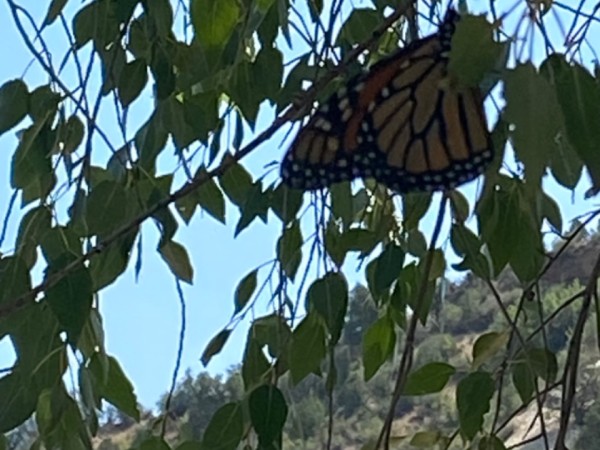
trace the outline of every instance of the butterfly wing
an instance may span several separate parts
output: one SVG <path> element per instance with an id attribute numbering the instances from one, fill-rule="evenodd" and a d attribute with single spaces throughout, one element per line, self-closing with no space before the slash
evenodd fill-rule
<path id="1" fill-rule="evenodd" d="M 458 15 L 450 9 L 437 34 L 417 41 L 374 65 L 367 74 L 356 77 L 321 106 L 295 139 L 282 164 L 282 179 L 290 186 L 306 190 L 322 188 L 339 181 L 363 177 L 372 177 L 398 192 L 427 191 L 452 188 L 476 177 L 484 170 L 492 157 L 491 145 L 480 94 L 477 89 L 458 89 L 449 82 L 447 67 L 451 38 Z"/>

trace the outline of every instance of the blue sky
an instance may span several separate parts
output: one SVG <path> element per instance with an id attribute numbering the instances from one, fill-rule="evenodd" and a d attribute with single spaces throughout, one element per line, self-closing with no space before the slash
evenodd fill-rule
<path id="1" fill-rule="evenodd" d="M 101 312 L 104 319 L 107 351 L 118 359 L 134 384 L 139 401 L 146 407 L 153 407 L 161 394 L 168 390 L 175 362 L 180 323 L 180 308 L 173 276 L 155 250 L 159 236 L 153 224 L 143 226 L 143 267 L 137 283 L 132 268 L 120 277 L 117 282 L 100 293 Z M 195 271 L 194 286 L 184 286 L 186 305 L 186 330 L 181 374 L 187 367 L 196 372 L 203 369 L 198 358 L 209 339 L 227 324 L 233 311 L 233 294 L 238 281 L 251 270 L 272 258 L 280 227 L 273 219 L 267 226 L 257 222 L 235 239 L 233 231 L 238 217 L 237 212 L 230 207 L 227 211 L 228 226 L 223 226 L 207 215 L 197 214 L 188 226 L 181 225 L 175 239 L 187 246 Z M 32 57 L 22 43 L 13 22 L 6 2 L 0 2 L 0 66 L 0 85 L 10 79 L 23 77 L 31 90 L 48 81 L 36 64 L 30 65 Z M 10 159 L 16 145 L 15 129 L 0 137 L 0 217 L 5 217 L 10 191 Z M 212 360 L 208 368 L 211 373 L 221 372 L 241 360 L 246 328 L 238 327 L 223 352 Z M 279 160 L 284 150 L 280 145 L 284 134 L 280 133 L 243 162 L 255 175 L 265 173 L 264 164 Z M 591 208 L 591 202 L 582 202 L 585 187 L 580 186 L 574 194 L 555 185 L 550 190 L 561 206 L 565 221 Z M 130 129 L 133 134 L 146 118 L 150 102 L 146 99 L 134 103 L 130 112 Z M 44 18 L 47 2 L 29 0 L 21 3 L 33 13 L 38 23 Z M 14 211 L 10 222 L 8 237 L 0 251 L 9 252 L 19 221 L 20 212 Z M 112 99 L 101 113 L 101 122 L 109 134 L 117 132 L 111 116 Z M 0 369 L 11 365 L 12 355 L 7 341 L 0 343 Z M 60 33 L 49 32 L 47 39 L 58 52 L 54 57 L 57 62 L 64 54 L 58 51 L 63 40 Z M 165 172 L 174 166 L 173 152 L 167 149 L 160 162 Z M 267 112 L 261 115 L 256 128 L 260 130 L 268 125 L 273 115 Z M 98 151 L 97 164 L 106 164 L 107 152 Z M 474 183 L 466 189 L 471 199 L 478 184 Z M 80 2 L 70 2 L 70 8 L 80 8 Z M 423 229 L 427 236 L 431 234 L 427 223 Z M 349 265 L 351 277 L 354 267 Z"/>

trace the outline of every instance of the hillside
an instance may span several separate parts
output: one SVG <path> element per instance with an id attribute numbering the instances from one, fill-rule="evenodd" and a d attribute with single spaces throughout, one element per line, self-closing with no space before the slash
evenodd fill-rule
<path id="1" fill-rule="evenodd" d="M 397 362 L 392 361 L 384 365 L 369 382 L 364 382 L 361 360 L 363 334 L 379 315 L 366 287 L 356 286 L 352 291 L 344 333 L 335 353 L 338 383 L 333 396 L 334 434 L 333 449 L 356 450 L 377 436 L 386 408 Z M 484 282 L 467 274 L 461 281 L 440 287 L 429 323 L 418 332 L 414 366 L 414 370 L 431 362 L 442 361 L 457 367 L 457 375 L 468 372 L 471 368 L 473 344 L 482 333 L 503 330 L 497 304 Z M 195 377 L 188 371 L 179 384 L 171 401 L 165 436 L 174 445 L 183 438 L 200 440 L 214 412 L 226 402 L 240 398 L 243 391 L 242 378 L 237 368 L 233 368 L 225 375 L 214 377 L 202 372 Z M 322 378 L 312 375 L 294 387 L 285 375 L 279 385 L 287 398 L 290 407 L 283 446 L 287 449 L 321 449 L 326 441 L 328 398 Z M 584 234 L 559 255 L 554 265 L 545 275 L 534 296 L 524 308 L 530 312 L 536 310 L 529 303 L 541 306 L 546 316 L 587 282 L 587 276 L 600 248 L 600 235 Z M 406 397 L 398 405 L 393 430 L 395 436 L 408 436 L 396 448 L 410 448 L 410 436 L 420 432 L 422 437 L 437 433 L 450 435 L 457 427 L 455 393 L 459 376 L 454 376 L 440 394 Z M 594 362 L 598 359 L 594 329 L 586 332 L 581 357 L 581 385 L 574 410 L 575 432 L 571 438 L 580 448 L 600 437 L 600 405 L 595 401 L 600 390 L 600 375 Z M 106 411 L 96 440 L 97 448 L 105 450 L 123 450 L 136 447 L 138 443 L 152 434 L 161 432 L 164 417 L 146 412 L 142 421 L 137 424 L 110 406 Z M 539 410 L 534 403 L 526 407 L 500 433 L 509 445 L 514 445 L 540 434 Z M 564 361 L 569 334 L 575 320 L 574 307 L 568 306 L 547 328 L 545 338 L 549 349 L 556 353 L 559 362 Z M 513 311 L 522 295 L 516 278 L 506 270 L 495 283 L 504 305 L 509 311 Z M 519 408 L 521 401 L 513 384 L 508 383 L 502 394 L 502 407 L 496 421 L 500 424 Z M 550 393 L 544 409 L 546 434 L 551 437 L 557 425 L 560 397 L 555 393 Z M 520 447 L 527 450 L 544 449 L 541 440 Z M 529 317 L 523 325 L 523 330 L 532 329 L 537 321 Z M 460 448 L 460 439 L 455 439 L 450 448 Z M 163 411 L 166 395 L 158 403 L 159 410 Z M 551 251 L 557 252 L 560 247 L 558 242 Z M 532 301 L 540 296 L 541 302 Z"/>

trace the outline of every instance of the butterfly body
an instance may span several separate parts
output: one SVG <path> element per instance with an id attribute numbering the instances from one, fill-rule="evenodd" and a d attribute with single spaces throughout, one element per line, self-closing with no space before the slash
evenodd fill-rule
<path id="1" fill-rule="evenodd" d="M 369 71 L 354 78 L 324 103 L 301 130 L 283 160 L 281 171 L 283 181 L 291 187 L 306 190 L 320 189 L 337 182 L 359 178 L 373 178 L 399 193 L 449 189 L 475 178 L 484 171 L 493 156 L 480 94 L 477 89 L 465 88 L 461 90 L 448 81 L 447 67 L 451 38 L 459 15 L 450 9 L 437 34 L 418 40 L 375 64 Z"/>

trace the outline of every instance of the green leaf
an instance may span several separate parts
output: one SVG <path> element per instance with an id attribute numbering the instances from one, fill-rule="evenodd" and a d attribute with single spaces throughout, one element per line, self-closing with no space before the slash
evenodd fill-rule
<path id="1" fill-rule="evenodd" d="M 470 210 L 469 203 L 466 197 L 461 192 L 456 190 L 453 190 L 448 193 L 453 218 L 457 223 L 461 224 L 468 219 Z"/>
<path id="2" fill-rule="evenodd" d="M 497 354 L 506 349 L 510 334 L 507 332 L 489 332 L 478 337 L 473 346 L 472 358 L 473 356 L 472 369 L 477 370 L 484 364 Z"/>
<path id="3" fill-rule="evenodd" d="M 536 277 L 544 261 L 544 256 L 542 238 L 540 230 L 541 226 L 536 215 L 536 206 L 528 198 L 523 186 L 520 181 L 499 176 L 499 183 L 496 189 L 488 191 L 480 200 L 477 210 L 482 239 L 487 244 L 494 268 L 494 273 L 499 274 L 508 262 L 521 282 L 528 282 Z"/>
<path id="4" fill-rule="evenodd" d="M 551 226 L 561 235 L 563 231 L 563 224 L 561 212 L 560 207 L 556 201 L 545 193 L 542 193 L 542 209 L 543 215 Z"/>
<path id="5" fill-rule="evenodd" d="M 331 259 L 338 268 L 342 266 L 346 256 L 346 249 L 342 245 L 341 235 L 338 226 L 334 221 L 330 221 L 327 225 L 324 238 L 324 246 L 327 253 Z"/>
<path id="6" fill-rule="evenodd" d="M 414 434 L 410 441 L 410 446 L 417 448 L 432 448 L 440 441 L 441 435 L 439 431 L 422 431 Z"/>
<path id="7" fill-rule="evenodd" d="M 218 47 L 223 48 L 239 22 L 242 20 L 242 12 L 239 1 L 233 0 L 221 0 L 217 2 L 210 0 L 192 0 L 191 5 L 191 17 L 197 39 L 205 46 L 210 47 Z"/>
<path id="8" fill-rule="evenodd" d="M 235 162 L 225 172 L 219 179 L 221 187 L 227 196 L 233 203 L 239 207 L 243 207 L 253 186 L 252 175 L 242 166 L 239 163 Z M 223 160 L 224 162 L 232 156 L 228 154 Z"/>
<path id="9" fill-rule="evenodd" d="M 275 1 L 268 0 L 268 2 L 261 0 L 260 3 L 265 3 L 265 5 L 260 7 L 261 11 L 264 15 L 264 17 L 257 31 L 258 37 L 262 46 L 271 48 L 279 30 L 279 21 L 278 12 L 276 7 L 267 6 L 266 3 L 270 3 L 271 6 Z"/>
<path id="10" fill-rule="evenodd" d="M 583 67 L 575 63 L 567 62 L 564 56 L 556 54 L 551 56 L 545 61 L 540 70 L 547 77 L 554 88 L 563 116 L 568 142 L 585 165 L 592 179 L 593 185 L 596 190 L 600 185 L 600 160 L 597 156 L 597 144 L 600 140 L 600 129 L 597 125 L 597 119 L 600 115 L 600 87 L 593 76 Z M 565 173 L 571 173 L 570 179 L 556 179 L 568 187 L 574 187 L 578 179 L 577 172 L 577 164 L 571 170 L 567 169 Z M 568 153 L 559 156 L 557 160 L 563 160 L 569 153 L 569 145 L 560 147 Z M 575 162 L 577 158 L 570 158 L 570 162 Z M 569 157 L 565 161 L 569 163 Z"/>
<path id="11" fill-rule="evenodd" d="M 38 393 L 30 389 L 28 385 L 26 376 L 22 376 L 22 372 L 12 372 L 0 378 L 0 398 L 2 398 L 2 402 L 0 402 L 0 432 L 4 433 L 12 430 L 27 420 L 35 410 Z"/>
<path id="12" fill-rule="evenodd" d="M 102 81 L 103 81 L 100 93 L 105 96 L 117 89 L 117 86 L 120 79 L 120 75 L 128 59 L 124 48 L 120 45 L 110 45 L 101 48 L 95 47 L 101 62 Z M 114 4 L 117 5 L 121 3 L 121 2 Z"/>
<path id="13" fill-rule="evenodd" d="M 99 354 L 96 354 L 92 359 L 90 366 L 97 388 L 103 398 L 124 413 L 128 415 L 137 421 L 140 421 L 140 413 L 137 406 L 137 399 L 135 395 L 133 386 L 123 371 L 117 360 L 111 356 L 107 356 L 108 366 L 108 371 L 103 370 Z"/>
<path id="14" fill-rule="evenodd" d="M 87 207 L 85 213 L 85 219 L 91 234 L 105 236 L 124 224 L 127 220 L 137 208 L 132 208 L 135 202 L 121 184 L 113 181 L 104 181 L 92 189 L 87 201 Z"/>
<path id="15" fill-rule="evenodd" d="M 558 367 L 556 355 L 547 349 L 541 348 L 528 348 L 525 353 L 521 352 L 517 356 L 528 368 L 532 374 L 543 379 L 549 383 L 553 383 L 556 379 Z"/>
<path id="16" fill-rule="evenodd" d="M 52 311 L 56 317 L 61 327 L 67 334 L 68 341 L 73 345 L 77 344 L 83 328 L 88 319 L 92 306 L 93 297 L 92 282 L 89 271 L 84 265 L 81 265 L 74 270 L 71 270 L 68 276 L 63 278 L 45 291 L 45 296 Z"/>
<path id="17" fill-rule="evenodd" d="M 354 44 L 361 43 L 365 41 L 372 36 L 373 30 L 375 29 L 381 24 L 382 18 L 381 12 L 372 9 L 360 8 L 355 8 L 343 25 L 339 33 L 335 43 L 336 46 L 344 45 L 351 48 Z"/>
<path id="18" fill-rule="evenodd" d="M 288 412 L 288 408 L 282 393 L 275 385 L 262 385 L 253 390 L 249 395 L 248 404 L 250 419 L 259 440 L 263 444 L 267 444 L 272 442 L 276 439 L 281 436 Z"/>
<path id="19" fill-rule="evenodd" d="M 137 449 L 142 450 L 170 450 L 170 447 L 164 439 L 160 437 L 156 436 L 151 436 L 140 443 Z"/>
<path id="20" fill-rule="evenodd" d="M 89 432 L 83 422 L 82 417 L 77 404 L 67 393 L 64 385 L 61 383 L 49 389 L 43 391 L 39 397 L 35 417 L 38 431 L 43 442 L 45 448 L 83 449 L 92 447 L 89 436 Z"/>
<path id="21" fill-rule="evenodd" d="M 27 85 L 21 80 L 16 79 L 5 83 L 0 87 L 0 135 L 18 124 L 26 115 L 28 111 L 28 107 L 29 95 Z"/>
<path id="22" fill-rule="evenodd" d="M 68 0 L 52 0 L 48 8 L 46 16 L 44 20 L 44 25 L 48 25 L 52 24 L 57 17 L 61 14 Z"/>
<path id="23" fill-rule="evenodd" d="M 177 150 L 180 151 L 193 143 L 197 138 L 195 127 L 186 119 L 186 110 L 183 104 L 178 97 L 172 96 L 161 103 L 161 110 L 164 123 L 168 131 L 170 132 Z"/>
<path id="24" fill-rule="evenodd" d="M 72 27 L 75 40 L 76 50 L 82 47 L 91 40 L 94 40 L 99 48 L 104 48 L 119 32 L 119 24 L 115 17 L 112 7 L 112 2 L 105 0 L 96 0 L 80 9 L 76 14 L 74 18 Z"/>
<path id="25" fill-rule="evenodd" d="M 36 249 L 41 241 L 44 234 L 51 229 L 52 216 L 50 210 L 45 206 L 39 206 L 28 211 L 20 221 L 16 242 L 16 251 L 28 267 L 32 267 L 37 259 L 37 254 Z"/>
<path id="26" fill-rule="evenodd" d="M 184 96 L 183 109 L 184 117 L 187 124 L 192 128 L 194 137 L 198 140 L 206 144 L 207 143 L 209 134 L 217 129 L 219 121 L 218 109 L 219 97 L 216 92 L 210 91 L 198 93 L 190 96 Z M 212 162 L 209 158 L 208 165 Z"/>
<path id="27" fill-rule="evenodd" d="M 72 262 L 82 255 L 82 243 L 78 236 L 70 229 L 66 227 L 55 226 L 44 234 L 41 244 L 42 254 L 50 266 L 46 271 L 58 271 L 64 268 L 67 264 Z"/>
<path id="28" fill-rule="evenodd" d="M 479 254 L 482 244 L 476 234 L 472 232 L 469 228 L 462 224 L 453 224 L 451 230 L 451 241 L 454 250 L 458 256 L 465 256 L 469 255 L 474 256 Z"/>
<path id="29" fill-rule="evenodd" d="M 279 183 L 275 189 L 271 191 L 271 207 L 274 212 L 284 224 L 288 224 L 295 218 L 303 203 L 303 192 L 296 189 L 291 189 L 282 183 Z"/>
<path id="30" fill-rule="evenodd" d="M 154 173 L 156 158 L 164 148 L 167 142 L 168 134 L 162 121 L 160 115 L 154 112 L 149 119 L 137 132 L 134 139 L 135 146 L 139 154 L 139 163 L 141 167 L 149 172 Z"/>
<path id="31" fill-rule="evenodd" d="M 355 251 L 360 252 L 364 255 L 369 254 L 376 247 L 379 242 L 377 235 L 373 232 L 365 229 L 353 228 L 344 232 L 341 237 L 341 245 L 348 251 Z"/>
<path id="32" fill-rule="evenodd" d="M 408 377 L 404 388 L 403 395 L 413 396 L 430 394 L 440 392 L 446 385 L 451 376 L 455 375 L 456 369 L 449 364 L 438 362 L 432 362 L 410 373 Z"/>
<path id="33" fill-rule="evenodd" d="M 225 225 L 226 212 L 224 196 L 220 188 L 212 178 L 208 178 L 205 182 L 197 188 L 194 195 L 197 200 L 198 205 L 210 215 Z M 202 169 L 196 174 L 197 178 L 204 171 L 206 170 Z"/>
<path id="34" fill-rule="evenodd" d="M 165 100 L 172 94 L 175 89 L 176 79 L 175 80 L 174 68 L 172 60 L 172 54 L 168 53 L 166 48 L 163 46 L 154 46 L 151 60 L 150 61 L 150 68 L 155 82 L 154 86 L 154 90 L 157 100 Z"/>
<path id="35" fill-rule="evenodd" d="M 351 186 L 350 182 L 342 182 L 340 183 L 336 183 L 330 187 L 331 203 L 331 207 L 334 218 L 341 219 L 344 227 L 348 227 L 351 223 L 354 215 L 352 199 L 353 201 Z"/>
<path id="36" fill-rule="evenodd" d="M 234 232 L 234 236 L 236 236 L 253 222 L 256 217 L 260 217 L 265 223 L 266 221 L 269 204 L 269 192 L 262 192 L 262 182 L 259 180 L 253 184 L 247 196 L 243 206 L 240 208 L 241 214 L 239 221 Z"/>
<path id="37" fill-rule="evenodd" d="M 512 370 L 512 381 L 523 403 L 528 403 L 531 399 L 533 395 L 535 387 L 534 384 L 535 382 L 533 373 L 526 362 L 519 362 L 521 363 L 514 364 Z"/>
<path id="38" fill-rule="evenodd" d="M 423 257 L 427 250 L 427 243 L 425 237 L 421 231 L 416 228 L 408 231 L 406 239 L 406 249 L 408 253 L 419 258 Z"/>
<path id="39" fill-rule="evenodd" d="M 320 369 L 320 365 L 326 354 L 326 342 L 325 329 L 318 315 L 309 313 L 300 323 L 293 332 L 290 350 L 288 354 L 290 371 L 293 384 L 296 385 L 312 372 L 318 373 Z"/>
<path id="40" fill-rule="evenodd" d="M 123 68 L 119 77 L 118 90 L 119 98 L 123 107 L 127 107 L 140 95 L 148 80 L 146 62 L 140 59 L 136 59 L 126 64 Z"/>
<path id="41" fill-rule="evenodd" d="M 254 64 L 253 78 L 257 81 L 261 82 L 254 85 L 259 88 L 263 98 L 267 98 L 271 99 L 273 104 L 275 103 L 282 85 L 283 71 L 283 55 L 278 49 L 271 47 L 263 47 L 257 54 Z"/>
<path id="42" fill-rule="evenodd" d="M 253 270 L 242 279 L 236 288 L 234 301 L 235 307 L 234 314 L 236 314 L 243 310 L 247 303 L 249 301 L 257 286 L 257 276 L 258 270 Z"/>
<path id="43" fill-rule="evenodd" d="M 203 435 L 202 448 L 214 450 L 235 450 L 241 441 L 244 431 L 244 424 L 242 404 L 232 402 L 221 406 L 213 415 Z"/>
<path id="44" fill-rule="evenodd" d="M 177 242 L 171 240 L 164 243 L 159 250 L 161 256 L 176 277 L 190 284 L 193 284 L 193 278 L 194 272 L 186 248 Z"/>
<path id="45" fill-rule="evenodd" d="M 146 4 L 146 10 L 149 19 L 151 19 L 155 26 L 157 36 L 163 38 L 169 38 L 173 25 L 173 10 L 169 0 L 154 0 Z"/>
<path id="46" fill-rule="evenodd" d="M 383 363 L 389 359 L 392 355 L 395 347 L 396 339 L 396 334 L 394 328 L 394 322 L 387 316 L 383 316 L 371 325 L 364 334 L 363 341 L 363 364 L 365 381 L 367 381 L 375 375 Z"/>
<path id="47" fill-rule="evenodd" d="M 484 16 L 476 16 L 468 15 L 461 18 L 452 37 L 448 71 L 459 80 L 461 85 L 465 86 L 478 87 L 484 79 L 485 75 L 495 69 L 503 60 L 507 45 L 494 41 L 493 36 L 494 26 L 487 21 Z"/>
<path id="48" fill-rule="evenodd" d="M 435 282 L 439 278 L 440 278 L 444 275 L 446 268 L 446 262 L 444 254 L 440 249 L 434 249 L 431 257 L 432 259 L 430 271 L 428 274 L 428 281 Z M 420 268 L 425 269 L 425 259 L 421 259 L 419 263 Z"/>
<path id="49" fill-rule="evenodd" d="M 206 367 L 212 358 L 212 357 L 221 352 L 223 348 L 231 333 L 231 330 L 223 329 L 216 335 L 215 335 L 207 345 L 201 357 L 202 364 Z"/>
<path id="50" fill-rule="evenodd" d="M 266 380 L 266 376 L 271 369 L 271 365 L 264 354 L 261 343 L 256 340 L 252 333 L 252 328 L 248 334 L 246 346 L 244 353 L 241 372 L 245 390 L 248 391 L 255 386 L 264 383 Z"/>
<path id="51" fill-rule="evenodd" d="M 456 395 L 457 407 L 459 415 L 460 431 L 467 440 L 471 441 L 482 428 L 484 415 L 489 411 L 490 405 L 490 401 L 494 393 L 494 381 L 488 372 L 475 372 L 468 375 L 460 381 L 457 387 Z"/>
<path id="52" fill-rule="evenodd" d="M 56 182 L 56 176 L 53 170 L 50 155 L 54 148 L 56 133 L 43 124 L 37 123 L 28 128 L 23 132 L 18 146 L 13 155 L 11 171 L 11 186 L 16 189 L 23 189 L 23 205 L 35 200 L 46 197 L 50 193 Z"/>
<path id="53" fill-rule="evenodd" d="M 306 308 L 309 312 L 313 310 L 320 314 L 324 320 L 331 335 L 333 344 L 337 343 L 340 339 L 343 328 L 348 305 L 348 288 L 346 280 L 340 273 L 330 272 L 323 277 L 315 281 L 308 289 L 306 301 Z"/>
<path id="54" fill-rule="evenodd" d="M 402 196 L 402 207 L 404 227 L 407 231 L 417 227 L 419 222 L 424 216 L 431 204 L 432 195 L 429 193 L 411 193 L 406 195 Z"/>
<path id="55" fill-rule="evenodd" d="M 250 334 L 260 348 L 267 346 L 269 355 L 274 358 L 278 358 L 284 354 L 288 348 L 288 344 L 292 336 L 292 332 L 286 320 L 280 316 L 274 314 L 256 319 L 252 324 Z"/>
<path id="56" fill-rule="evenodd" d="M 480 439 L 478 446 L 478 450 L 507 450 L 504 444 L 497 436 L 494 435 L 490 436 L 485 436 Z"/>
<path id="57" fill-rule="evenodd" d="M 57 111 L 60 99 L 60 95 L 52 90 L 52 88 L 48 85 L 42 85 L 31 92 L 29 99 L 29 113 L 33 121 L 38 122 L 41 124 L 45 122 L 50 122 L 54 117 Z"/>
<path id="58" fill-rule="evenodd" d="M 302 259 L 302 238 L 299 221 L 294 221 L 291 225 L 287 226 L 280 237 L 277 243 L 277 254 L 278 260 L 286 276 L 293 280 L 296 274 Z"/>
<path id="59" fill-rule="evenodd" d="M 6 256 L 0 259 L 0 306 L 4 303 L 9 303 L 15 299 L 31 290 L 31 283 L 30 274 L 27 266 L 22 259 L 17 256 Z"/>
<path id="60" fill-rule="evenodd" d="M 78 148 L 82 141 L 85 133 L 85 128 L 78 116 L 72 115 L 61 128 L 60 133 L 60 138 L 62 142 L 62 146 L 61 153 L 65 154 L 69 154 L 73 152 Z"/>
<path id="61" fill-rule="evenodd" d="M 251 62 L 244 60 L 235 66 L 228 81 L 227 88 L 227 92 L 249 123 L 253 128 L 258 113 L 258 109 L 260 104 L 264 98 L 260 94 L 260 90 L 256 86 L 258 75 L 256 73 L 256 66 Z M 248 86 L 255 86 L 253 89 L 248 89 Z"/>
<path id="62" fill-rule="evenodd" d="M 393 244 L 388 244 L 377 258 L 372 261 L 369 265 L 373 265 L 373 274 L 372 281 L 369 285 L 371 291 L 375 297 L 379 297 L 383 292 L 387 290 L 398 277 L 403 267 L 405 254 L 400 246 Z"/>
<path id="63" fill-rule="evenodd" d="M 505 97 L 507 102 L 505 117 L 514 127 L 512 142 L 517 156 L 525 167 L 525 177 L 528 182 L 539 183 L 550 160 L 548 156 L 556 151 L 557 136 L 564 135 L 564 120 L 555 91 L 545 77 L 541 76 L 531 64 L 517 66 L 505 75 Z"/>
<path id="64" fill-rule="evenodd" d="M 102 324 L 102 319 L 100 314 L 96 308 L 92 308 L 88 317 L 88 319 L 82 330 L 80 338 L 77 344 L 77 347 L 86 358 L 91 358 L 95 352 L 104 352 L 104 330 Z"/>
<path id="65" fill-rule="evenodd" d="M 105 287 L 111 284 L 124 272 L 127 267 L 131 253 L 137 234 L 137 230 L 132 231 L 113 243 L 98 254 L 93 255 L 90 260 L 90 272 L 93 282 L 93 290 L 96 292 Z"/>
<path id="66" fill-rule="evenodd" d="M 189 440 L 190 441 L 185 441 L 176 447 L 176 450 L 203 450 L 201 442 Z"/>

